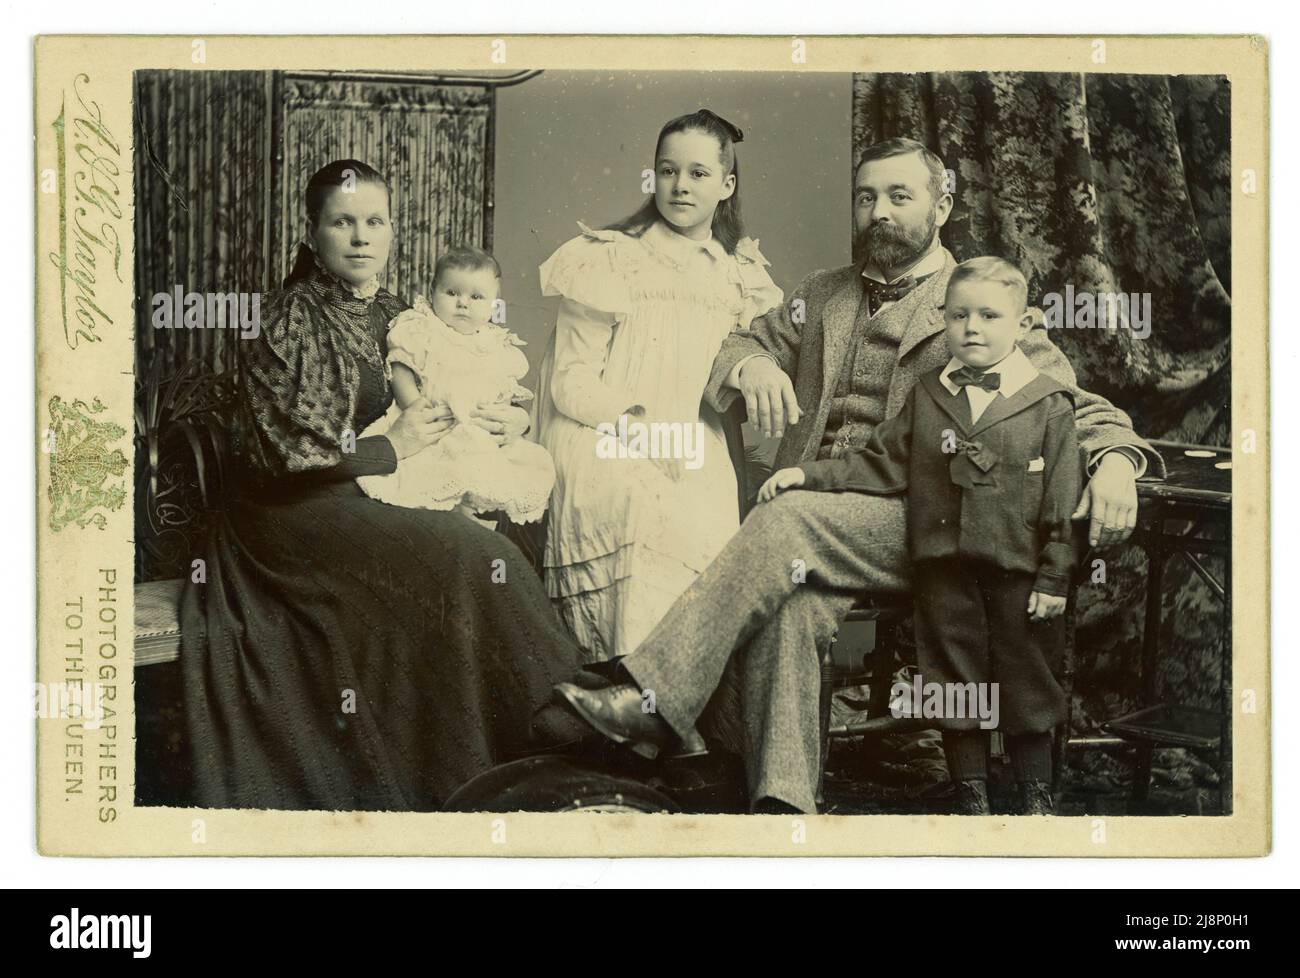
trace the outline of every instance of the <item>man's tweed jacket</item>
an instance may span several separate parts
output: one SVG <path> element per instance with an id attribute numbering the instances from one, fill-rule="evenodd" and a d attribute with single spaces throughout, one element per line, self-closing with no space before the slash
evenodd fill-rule
<path id="1" fill-rule="evenodd" d="M 716 359 L 704 399 L 717 410 L 725 411 L 739 392 L 722 385 L 736 363 L 755 353 L 768 353 L 792 379 L 803 418 L 785 432 L 774 462 L 776 469 L 814 460 L 826 429 L 832 393 L 850 352 L 849 347 L 859 303 L 864 300 L 860 265 L 813 272 L 800 283 L 782 305 L 755 320 L 749 329 L 729 335 Z M 1164 463 L 1158 453 L 1133 432 L 1129 416 L 1105 399 L 1079 388 L 1073 368 L 1062 352 L 1052 343 L 1039 315 L 1039 323 L 1020 342 L 1020 347 L 1036 368 L 1061 384 L 1075 401 L 1076 436 L 1084 459 L 1093 459 L 1101 449 L 1127 445 L 1142 450 L 1148 461 L 1147 475 L 1164 476 Z M 945 265 L 916 288 L 913 316 L 901 339 L 889 388 L 885 417 L 894 417 L 901 408 L 908 393 L 924 373 L 944 366 L 951 357 L 944 336 L 943 304 L 948 280 L 957 263 L 945 249 Z"/>

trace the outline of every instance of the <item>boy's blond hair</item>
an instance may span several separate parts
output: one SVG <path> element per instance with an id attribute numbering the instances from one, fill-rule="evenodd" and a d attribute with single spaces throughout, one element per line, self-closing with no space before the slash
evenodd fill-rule
<path id="1" fill-rule="evenodd" d="M 947 286 L 948 291 L 963 281 L 988 281 L 997 283 L 1012 290 L 1018 303 L 1019 311 L 1023 313 L 1027 306 L 1027 281 L 1019 269 L 1012 263 L 1002 258 L 994 256 L 982 256 L 960 263 L 952 273 Z"/>

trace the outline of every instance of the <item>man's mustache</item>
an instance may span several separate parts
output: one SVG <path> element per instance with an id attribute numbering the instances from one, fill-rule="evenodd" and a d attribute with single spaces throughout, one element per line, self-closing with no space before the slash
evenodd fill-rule
<path id="1" fill-rule="evenodd" d="M 855 240 L 855 256 L 857 260 L 879 258 L 891 264 L 904 260 L 914 254 L 919 255 L 928 243 L 928 235 L 910 233 L 908 229 L 892 223 L 877 222 L 862 228 L 858 233 Z"/>
<path id="2" fill-rule="evenodd" d="M 870 224 L 864 229 L 864 233 L 869 236 L 876 235 L 883 237 L 893 237 L 899 239 L 907 239 L 907 231 L 903 228 L 895 224 L 883 222 L 877 222 Z"/>
<path id="3" fill-rule="evenodd" d="M 891 223 L 877 222 L 866 226 L 859 233 L 859 241 L 865 244 L 880 243 L 912 243 L 912 237 L 906 229 Z"/>

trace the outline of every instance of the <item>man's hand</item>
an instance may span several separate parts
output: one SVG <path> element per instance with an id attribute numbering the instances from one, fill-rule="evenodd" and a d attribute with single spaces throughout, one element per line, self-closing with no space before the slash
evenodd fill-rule
<path id="1" fill-rule="evenodd" d="M 805 475 L 802 469 L 795 467 L 789 467 L 778 471 L 765 481 L 758 492 L 757 501 L 763 503 L 770 501 L 776 497 L 780 492 L 804 485 Z"/>
<path id="2" fill-rule="evenodd" d="M 738 378 L 739 389 L 745 400 L 749 422 L 766 437 L 781 437 L 787 425 L 798 424 L 801 414 L 790 377 L 768 356 L 756 356 L 744 365 Z"/>
<path id="3" fill-rule="evenodd" d="M 1121 543 L 1128 539 L 1136 524 L 1137 512 L 1136 471 L 1131 460 L 1121 452 L 1111 450 L 1103 456 L 1094 475 L 1085 488 L 1078 506 L 1071 519 L 1090 518 L 1089 542 L 1092 547 L 1105 547 Z"/>
<path id="4" fill-rule="evenodd" d="M 1032 621 L 1045 621 L 1060 616 L 1064 611 L 1066 604 L 1066 597 L 1050 595 L 1035 591 L 1031 593 L 1027 610 Z"/>

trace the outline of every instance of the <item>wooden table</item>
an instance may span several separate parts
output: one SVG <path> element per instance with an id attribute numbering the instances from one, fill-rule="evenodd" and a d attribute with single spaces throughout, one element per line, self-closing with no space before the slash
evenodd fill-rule
<path id="1" fill-rule="evenodd" d="M 1156 441 L 1151 443 L 1165 458 L 1168 472 L 1165 481 L 1139 480 L 1139 523 L 1132 540 L 1149 556 L 1141 665 L 1140 709 L 1101 725 L 1108 737 L 1085 737 L 1070 741 L 1072 747 L 1106 747 L 1121 743 L 1137 746 L 1131 804 L 1138 811 L 1148 800 L 1152 753 L 1157 748 L 1172 747 L 1217 754 L 1222 814 L 1230 814 L 1232 794 L 1232 699 L 1231 450 L 1226 448 Z M 1161 702 L 1157 685 L 1163 582 L 1167 562 L 1175 556 L 1182 557 L 1220 601 L 1220 645 L 1221 667 L 1218 708 L 1214 710 Z M 1217 577 L 1201 558 L 1209 554 L 1224 558 L 1224 573 Z"/>

